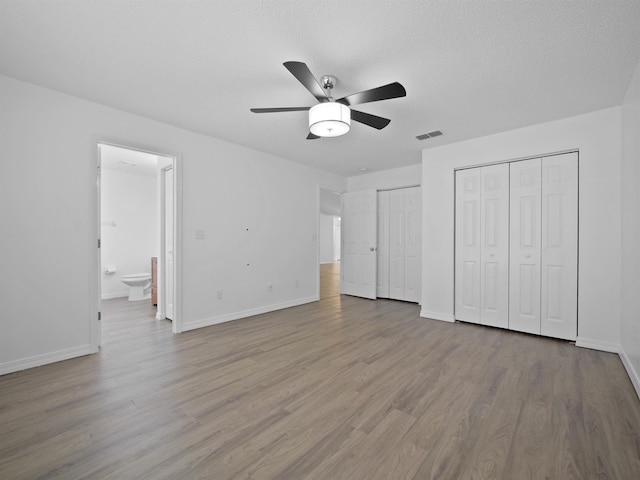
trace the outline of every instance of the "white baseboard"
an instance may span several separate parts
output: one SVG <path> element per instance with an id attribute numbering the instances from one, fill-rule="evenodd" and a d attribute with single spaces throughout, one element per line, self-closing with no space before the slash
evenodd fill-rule
<path id="1" fill-rule="evenodd" d="M 581 337 L 576 338 L 576 346 L 586 348 L 608 352 L 615 353 L 620 353 L 621 347 L 618 343 L 607 342 Z"/>
<path id="2" fill-rule="evenodd" d="M 426 318 L 453 323 L 455 322 L 455 318 L 453 315 L 449 314 L 440 313 L 427 311 L 423 309 L 420 312 L 420 317 Z"/>
<path id="3" fill-rule="evenodd" d="M 637 395 L 640 400 L 640 376 L 634 367 L 631 361 L 628 357 L 625 351 L 622 348 L 619 355 L 624 366 L 637 394 Z"/>
<path id="4" fill-rule="evenodd" d="M 35 367 L 57 362 L 93 353 L 90 345 L 84 345 L 67 349 L 20 359 L 0 364 L 0 375 L 3 375 Z"/>
<path id="5" fill-rule="evenodd" d="M 239 319 L 292 307 L 317 301 L 319 300 L 319 295 L 314 295 L 316 296 L 307 297 L 286 302 L 256 308 L 208 318 L 190 322 L 183 322 L 182 328 L 182 332 L 197 329 Z"/>
<path id="6" fill-rule="evenodd" d="M 119 298 L 128 297 L 129 294 L 127 290 L 123 292 L 118 292 L 114 293 L 104 294 L 101 295 L 101 299 L 104 300 Z"/>

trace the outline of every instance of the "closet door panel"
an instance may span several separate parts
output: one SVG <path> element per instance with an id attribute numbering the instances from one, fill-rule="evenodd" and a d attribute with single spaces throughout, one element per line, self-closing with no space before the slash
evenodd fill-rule
<path id="1" fill-rule="evenodd" d="M 540 284 L 541 248 L 541 158 L 510 163 L 510 256 L 509 260 L 510 276 L 509 303 L 509 329 L 531 333 L 540 334 Z"/>
<path id="2" fill-rule="evenodd" d="M 389 191 L 382 191 L 377 193 L 378 208 L 377 213 L 378 216 L 377 225 L 377 282 L 376 289 L 377 297 L 384 298 L 389 298 L 389 255 L 390 251 L 389 240 Z"/>
<path id="3" fill-rule="evenodd" d="M 389 281 L 389 298 L 401 300 L 404 300 L 404 290 L 405 264 L 404 260 L 405 252 L 404 228 L 405 220 L 405 198 L 404 189 L 389 191 L 390 211 L 390 234 L 389 238 L 390 248 Z"/>
<path id="4" fill-rule="evenodd" d="M 578 220 L 578 171 L 577 152 L 557 156 L 545 157 L 542 162 L 542 268 L 541 291 L 541 334 L 552 337 L 575 340 L 577 336 L 577 260 Z"/>
<path id="5" fill-rule="evenodd" d="M 480 323 L 503 328 L 508 328 L 509 309 L 509 168 L 509 164 L 500 164 L 481 168 L 481 230 L 480 234 L 481 242 L 481 257 L 480 272 L 481 282 Z"/>
<path id="6" fill-rule="evenodd" d="M 476 323 L 480 323 L 480 221 L 481 179 L 480 168 L 456 171 L 455 266 L 455 319 Z"/>
<path id="7" fill-rule="evenodd" d="M 405 194 L 405 208 L 404 241 L 405 245 L 404 266 L 405 277 L 404 282 L 405 287 L 404 292 L 404 300 L 414 302 L 420 302 L 421 296 L 421 254 L 421 187 L 412 187 L 404 190 Z"/>

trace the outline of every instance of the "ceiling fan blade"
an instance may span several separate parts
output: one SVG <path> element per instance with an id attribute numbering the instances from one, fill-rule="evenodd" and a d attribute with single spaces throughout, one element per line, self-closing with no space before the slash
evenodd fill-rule
<path id="1" fill-rule="evenodd" d="M 251 108 L 250 111 L 254 113 L 269 113 L 282 112 L 303 111 L 307 111 L 312 107 L 284 107 L 282 108 Z"/>
<path id="2" fill-rule="evenodd" d="M 336 100 L 336 102 L 341 103 L 348 106 L 396 98 L 406 96 L 406 90 L 400 83 L 396 82 L 361 92 L 349 95 L 340 99 Z"/>
<path id="3" fill-rule="evenodd" d="M 325 92 L 317 80 L 313 75 L 305 63 L 294 61 L 288 61 L 283 64 L 294 76 L 301 83 L 305 86 L 319 102 L 325 102 L 328 100 Z"/>
<path id="4" fill-rule="evenodd" d="M 386 127 L 390 123 L 390 119 L 385 118 L 370 114 L 355 110 L 351 110 L 351 119 L 358 122 L 380 130 Z"/>
<path id="5" fill-rule="evenodd" d="M 310 132 L 306 138 L 308 140 L 318 139 L 321 138 L 321 137 L 314 134 Z"/>

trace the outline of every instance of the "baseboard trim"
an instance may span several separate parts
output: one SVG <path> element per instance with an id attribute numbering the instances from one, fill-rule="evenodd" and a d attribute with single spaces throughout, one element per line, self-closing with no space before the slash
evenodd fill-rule
<path id="1" fill-rule="evenodd" d="M 439 313 L 427 311 L 425 309 L 421 309 L 420 313 L 420 317 L 432 319 L 451 323 L 455 323 L 455 317 L 450 314 Z"/>
<path id="2" fill-rule="evenodd" d="M 638 397 L 640 400 L 640 376 L 634 367 L 631 361 L 624 350 L 622 348 L 619 354 L 620 358 L 630 379 Z"/>
<path id="3" fill-rule="evenodd" d="M 0 375 L 3 375 L 36 367 L 91 354 L 93 353 L 89 344 L 81 346 L 44 354 L 34 356 L 16 360 L 0 364 Z"/>
<path id="4" fill-rule="evenodd" d="M 121 292 L 105 294 L 101 295 L 101 300 L 106 300 L 118 298 L 128 297 L 128 292 L 124 291 L 126 292 Z"/>
<path id="5" fill-rule="evenodd" d="M 182 328 L 182 332 L 214 325 L 266 313 L 292 307 L 314 302 L 319 300 L 319 295 L 314 295 L 316 296 L 307 297 L 277 304 L 269 305 L 223 315 L 212 317 L 191 322 L 183 322 Z"/>
<path id="6" fill-rule="evenodd" d="M 610 342 L 606 342 L 582 337 L 578 337 L 576 340 L 576 347 L 586 348 L 608 352 L 615 353 L 619 353 L 622 347 L 618 344 Z"/>

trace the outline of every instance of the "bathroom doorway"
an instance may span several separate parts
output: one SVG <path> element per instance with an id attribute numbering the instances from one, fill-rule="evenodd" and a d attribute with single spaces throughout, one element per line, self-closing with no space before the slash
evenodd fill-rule
<path id="1" fill-rule="evenodd" d="M 101 301 L 130 301 L 131 305 L 149 304 L 155 311 L 155 321 L 170 321 L 174 332 L 180 331 L 177 301 L 176 261 L 178 256 L 176 202 L 177 170 L 176 157 L 110 143 L 98 142 L 98 233 L 99 237 L 98 260 L 98 311 L 102 312 Z M 97 326 L 97 347 L 102 343 L 102 324 L 99 319 Z"/>

